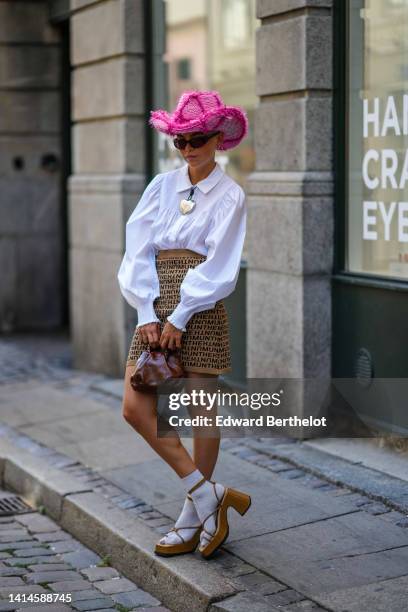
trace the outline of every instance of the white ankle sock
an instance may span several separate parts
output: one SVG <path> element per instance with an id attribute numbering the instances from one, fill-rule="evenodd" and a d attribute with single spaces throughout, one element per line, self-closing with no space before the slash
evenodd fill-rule
<path id="1" fill-rule="evenodd" d="M 204 478 L 203 474 L 202 474 L 198 468 L 191 473 L 185 477 L 181 479 L 186 491 L 186 493 L 188 493 L 190 489 L 194 487 L 198 482 Z"/>
<path id="2" fill-rule="evenodd" d="M 160 543 L 163 544 L 175 544 L 182 543 L 182 539 L 186 541 L 192 538 L 196 530 L 200 525 L 200 521 L 195 507 L 193 501 L 186 497 L 182 510 L 175 524 L 175 527 L 180 528 L 177 532 L 171 531 L 161 538 Z M 181 479 L 186 492 L 186 493 L 204 478 L 200 470 L 196 469 L 191 473 Z M 194 529 L 183 529 L 184 525 L 186 527 L 197 527 Z"/>
<path id="3" fill-rule="evenodd" d="M 186 497 L 182 510 L 175 524 L 175 527 L 179 528 L 177 532 L 173 531 L 168 532 L 160 541 L 161 544 L 180 544 L 183 540 L 186 541 L 191 540 L 196 531 L 200 526 L 200 521 L 196 509 L 192 500 Z M 190 529 L 182 527 L 190 527 Z M 196 527 L 192 529 L 191 527 Z"/>
<path id="4" fill-rule="evenodd" d="M 216 509 L 223 496 L 225 489 L 222 485 L 217 483 L 213 484 L 207 480 L 194 491 L 191 494 L 199 519 L 206 531 L 202 530 L 200 540 L 200 547 L 206 546 L 216 532 Z M 206 533 L 207 530 L 209 534 Z"/>

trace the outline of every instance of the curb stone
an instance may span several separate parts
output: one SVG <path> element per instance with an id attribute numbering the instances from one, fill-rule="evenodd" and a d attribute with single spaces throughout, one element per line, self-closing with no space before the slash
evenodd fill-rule
<path id="1" fill-rule="evenodd" d="M 207 564 L 203 573 L 203 560 L 192 555 L 188 558 L 168 559 L 154 555 L 153 550 L 158 534 L 140 521 L 102 496 L 90 490 L 74 477 L 49 466 L 43 458 L 33 456 L 27 451 L 13 446 L 5 440 L 1 440 L 0 470 L 3 475 L 3 486 L 20 494 L 34 507 L 45 506 L 48 513 L 59 525 L 100 556 L 110 555 L 111 562 L 125 577 L 139 585 L 171 609 L 182 612 L 199 612 L 207 610 L 212 602 L 219 601 L 238 593 L 240 589 Z"/>

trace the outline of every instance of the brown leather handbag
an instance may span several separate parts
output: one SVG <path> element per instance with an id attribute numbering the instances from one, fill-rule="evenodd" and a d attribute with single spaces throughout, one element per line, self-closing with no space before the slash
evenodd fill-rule
<path id="1" fill-rule="evenodd" d="M 181 359 L 180 349 L 169 349 L 153 348 L 149 345 L 148 350 L 143 351 L 136 362 L 136 367 L 130 378 L 130 383 L 133 389 L 147 393 L 157 393 L 158 387 L 169 388 L 177 388 L 177 383 L 182 382 L 178 379 L 184 378 L 186 374 Z"/>

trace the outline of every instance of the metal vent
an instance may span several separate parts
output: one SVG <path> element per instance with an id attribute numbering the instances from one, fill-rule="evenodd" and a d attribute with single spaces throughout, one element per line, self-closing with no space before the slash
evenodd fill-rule
<path id="1" fill-rule="evenodd" d="M 0 498 L 0 516 L 7 516 L 29 512 L 31 512 L 34 510 L 22 499 L 16 495 L 8 495 Z"/>
<path id="2" fill-rule="evenodd" d="M 356 357 L 355 364 L 355 376 L 358 382 L 361 386 L 366 387 L 370 386 L 373 376 L 373 363 L 371 355 L 369 351 L 365 348 L 361 348 L 358 352 Z"/>

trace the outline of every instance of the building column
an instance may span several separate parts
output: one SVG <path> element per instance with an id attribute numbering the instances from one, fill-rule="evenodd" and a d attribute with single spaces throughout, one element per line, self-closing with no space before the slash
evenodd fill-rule
<path id="1" fill-rule="evenodd" d="M 255 120 L 256 169 L 248 181 L 248 230 L 247 315 L 248 377 L 271 378 L 302 378 L 329 377 L 331 370 L 331 276 L 333 252 L 332 83 L 332 2 L 328 0 L 257 0 L 257 17 L 263 21 L 256 34 L 257 75 L 256 90 L 259 100 Z M 299 397 L 298 413 L 302 401 Z"/>
<path id="2" fill-rule="evenodd" d="M 107 0 L 99 2 L 82 0 L 71 0 L 72 121 L 73 172 L 69 182 L 70 243 L 70 291 L 71 325 L 75 367 L 122 377 L 124 372 L 126 352 L 138 313 L 124 301 L 119 289 L 117 275 L 125 244 L 125 222 L 136 204 L 145 187 L 145 116 L 143 0 Z"/>

